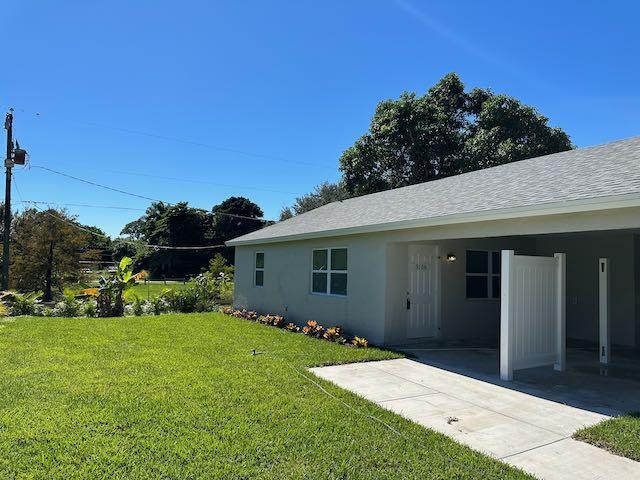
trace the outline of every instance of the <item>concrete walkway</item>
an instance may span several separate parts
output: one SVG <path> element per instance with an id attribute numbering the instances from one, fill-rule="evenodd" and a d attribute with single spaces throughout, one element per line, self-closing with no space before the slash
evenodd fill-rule
<path id="1" fill-rule="evenodd" d="M 520 468 L 541 479 L 640 479 L 640 463 L 614 455 L 602 449 L 571 439 L 571 435 L 582 427 L 592 425 L 610 417 L 601 413 L 564 404 L 408 359 L 384 361 L 325 367 L 310 369 L 313 373 L 426 427 L 445 434 L 463 444 Z"/>

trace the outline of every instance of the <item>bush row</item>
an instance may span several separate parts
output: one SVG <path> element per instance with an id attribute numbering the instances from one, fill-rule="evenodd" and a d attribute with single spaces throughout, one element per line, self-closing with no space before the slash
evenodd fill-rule
<path id="1" fill-rule="evenodd" d="M 162 294 L 152 297 L 148 300 L 142 299 L 132 292 L 126 300 L 122 299 L 120 312 L 126 316 L 157 315 L 170 312 L 185 313 L 215 311 L 219 309 L 220 304 L 229 302 L 232 296 L 233 284 L 220 276 L 215 277 L 208 273 L 204 273 L 189 281 L 183 289 L 167 289 Z M 85 317 L 107 316 L 101 313 L 99 307 L 101 288 L 87 288 L 79 291 L 66 290 L 61 300 L 52 307 L 44 305 L 40 302 L 41 292 L 22 293 L 12 292 L 4 292 L 0 294 L 0 315 L 22 316 L 20 315 L 57 317 Z M 111 308 L 113 302 L 109 301 Z M 110 312 L 115 310 L 110 308 Z"/>
<path id="2" fill-rule="evenodd" d="M 334 326 L 326 328 L 314 320 L 308 320 L 305 326 L 301 327 L 291 322 L 287 323 L 282 315 L 259 315 L 257 312 L 243 309 L 241 310 L 230 307 L 224 307 L 220 311 L 225 314 L 238 318 L 242 318 L 266 325 L 272 326 L 296 333 L 301 333 L 305 335 L 326 340 L 344 345 L 348 345 L 360 348 L 368 348 L 368 342 L 365 338 L 356 336 L 352 338 L 345 336 L 341 326 Z"/>

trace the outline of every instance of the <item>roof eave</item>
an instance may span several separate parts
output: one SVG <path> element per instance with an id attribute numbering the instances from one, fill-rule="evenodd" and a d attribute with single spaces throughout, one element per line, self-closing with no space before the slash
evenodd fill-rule
<path id="1" fill-rule="evenodd" d="M 510 219 L 515 218 L 606 210 L 640 206 L 640 194 L 627 194 L 602 197 L 541 204 L 530 206 L 490 210 L 413 220 L 390 222 L 386 223 L 336 229 L 266 238 L 242 240 L 242 237 L 224 242 L 229 246 L 239 246 L 286 242 L 320 238 L 417 228 Z"/>

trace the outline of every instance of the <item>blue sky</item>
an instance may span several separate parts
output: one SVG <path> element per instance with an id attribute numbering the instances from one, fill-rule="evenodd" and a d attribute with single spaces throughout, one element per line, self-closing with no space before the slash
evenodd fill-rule
<path id="1" fill-rule="evenodd" d="M 16 138 L 29 150 L 32 163 L 147 196 L 172 202 L 185 200 L 194 206 L 208 208 L 231 195 L 245 195 L 260 205 L 268 218 L 276 218 L 281 208 L 323 180 L 338 180 L 337 160 L 343 150 L 365 131 L 377 102 L 407 90 L 422 93 L 447 72 L 456 71 L 469 88 L 481 86 L 512 95 L 538 108 L 556 126 L 564 128 L 579 147 L 640 134 L 638 2 L 565 1 L 507 2 L 387 0 L 339 1 L 208 1 L 112 0 L 108 2 L 1 0 L 0 27 L 8 41 L 9 64 L 0 78 L 0 108 L 15 107 Z M 16 172 L 15 199 L 144 209 L 150 202 L 99 189 L 34 168 Z M 98 225 L 113 235 L 143 211 L 73 207 L 67 207 L 84 223 Z"/>

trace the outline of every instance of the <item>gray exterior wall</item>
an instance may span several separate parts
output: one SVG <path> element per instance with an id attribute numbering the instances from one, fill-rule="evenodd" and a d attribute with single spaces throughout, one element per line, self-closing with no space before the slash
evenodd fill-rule
<path id="1" fill-rule="evenodd" d="M 604 234 L 588 234 L 562 237 L 554 236 L 543 236 L 538 238 L 536 243 L 538 255 L 551 255 L 555 252 L 562 252 L 567 254 L 566 274 L 567 278 L 566 289 L 567 338 L 593 342 L 597 342 L 599 325 L 598 310 L 599 293 L 598 258 L 610 258 L 611 342 L 615 345 L 636 346 L 636 306 L 638 295 L 636 286 L 637 268 L 635 260 L 636 254 L 634 234 L 627 232 L 608 232 Z"/>
<path id="2" fill-rule="evenodd" d="M 640 264 L 636 259 L 638 237 L 628 232 L 608 232 L 585 236 L 545 235 L 627 228 L 640 228 L 640 208 L 630 208 L 610 211 L 463 224 L 367 234 L 236 247 L 236 278 L 234 304 L 238 307 L 285 315 L 288 320 L 301 324 L 312 318 L 325 325 L 343 325 L 348 334 L 364 336 L 374 343 L 392 345 L 406 342 L 407 245 L 418 243 L 434 243 L 440 245 L 441 256 L 453 251 L 458 257 L 457 262 L 441 264 L 441 324 L 439 334 L 442 339 L 467 338 L 497 338 L 499 330 L 499 302 L 495 300 L 467 300 L 465 293 L 465 250 L 470 249 L 514 249 L 516 253 L 551 255 L 556 252 L 567 252 L 567 337 L 591 341 L 597 341 L 597 257 L 611 257 L 613 344 L 634 345 L 640 337 L 640 298 L 636 288 Z M 348 247 L 349 276 L 347 298 L 311 294 L 311 257 L 313 248 Z M 264 287 L 253 286 L 255 253 L 259 251 L 265 253 Z"/>
<path id="3" fill-rule="evenodd" d="M 438 337 L 442 339 L 485 339 L 490 340 L 498 338 L 500 326 L 500 303 L 498 299 L 466 299 L 466 250 L 493 250 L 512 249 L 521 254 L 535 254 L 535 239 L 523 237 L 503 237 L 501 238 L 490 238 L 446 240 L 423 242 L 409 242 L 413 244 L 428 243 L 437 244 L 440 248 L 440 315 L 441 321 Z M 406 334 L 407 318 L 405 300 L 408 287 L 408 273 L 407 242 L 388 244 L 387 262 L 388 276 L 385 340 L 386 344 L 400 344 L 419 340 L 408 339 Z M 448 253 L 453 253 L 458 257 L 454 263 L 443 260 Z"/>
<path id="4" fill-rule="evenodd" d="M 236 264 L 234 300 L 236 307 L 251 309 L 264 313 L 283 314 L 287 320 L 301 325 L 312 318 L 325 326 L 342 325 L 348 334 L 362 336 L 377 344 L 384 343 L 385 281 L 385 244 L 379 236 L 353 236 L 328 239 L 242 247 L 236 247 L 235 260 Z M 348 251 L 348 295 L 344 297 L 313 294 L 311 288 L 312 249 L 327 247 L 346 247 Z M 255 252 L 265 253 L 264 287 L 253 286 Z"/>

